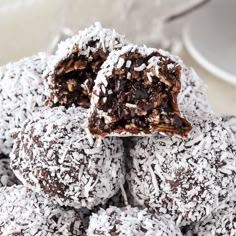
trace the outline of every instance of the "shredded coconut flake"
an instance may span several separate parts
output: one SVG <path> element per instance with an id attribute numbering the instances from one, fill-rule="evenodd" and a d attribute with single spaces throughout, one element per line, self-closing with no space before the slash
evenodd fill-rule
<path id="1" fill-rule="evenodd" d="M 141 210 L 137 208 L 133 208 L 129 207 L 123 208 L 110 207 L 105 210 L 101 209 L 97 214 L 93 214 L 90 218 L 90 222 L 87 234 L 89 236 L 101 235 L 104 236 L 116 235 L 127 236 L 160 236 L 158 235 L 167 236 L 182 236 L 180 229 L 175 226 L 174 222 L 163 217 L 162 217 L 148 213 L 147 210 Z"/>
<path id="2" fill-rule="evenodd" d="M 0 142 L 0 152 L 3 152 L 5 154 L 9 154 L 11 150 L 13 144 L 13 140 L 11 134 L 24 122 L 26 118 L 31 117 L 32 115 L 38 108 L 43 106 L 45 98 L 45 92 L 43 82 L 43 71 L 45 70 L 48 59 L 49 61 L 49 56 L 40 52 L 39 54 L 26 58 L 14 63 L 10 63 L 5 66 L 1 67 L 0 72 Z"/>

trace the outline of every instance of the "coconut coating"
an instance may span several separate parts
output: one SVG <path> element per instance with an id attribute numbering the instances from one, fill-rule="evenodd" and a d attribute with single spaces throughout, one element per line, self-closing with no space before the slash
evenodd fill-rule
<path id="1" fill-rule="evenodd" d="M 5 155 L 9 154 L 12 148 L 13 144 L 12 134 L 14 134 L 15 130 L 23 123 L 26 118 L 31 117 L 33 112 L 43 105 L 45 99 L 44 92 L 43 78 L 42 74 L 46 67 L 46 64 L 49 56 L 43 53 L 39 53 L 39 54 L 29 57 L 23 59 L 19 61 L 14 63 L 10 63 L 0 68 L 0 137 L 0 149 Z"/>
<path id="2" fill-rule="evenodd" d="M 210 105 L 209 101 L 207 97 L 207 88 L 203 81 L 202 80 L 197 74 L 193 68 L 189 68 L 184 65 L 182 61 L 178 61 L 182 66 L 181 89 L 181 90 L 177 98 L 180 110 L 183 114 L 184 115 L 190 111 L 195 111 L 199 113 L 203 112 L 212 113 L 213 113 L 213 111 Z"/>
<path id="3" fill-rule="evenodd" d="M 93 214 L 90 218 L 90 222 L 87 233 L 88 236 L 102 235 L 103 236 L 145 236 L 178 236 L 182 235 L 179 228 L 175 226 L 174 222 L 163 217 L 148 213 L 146 209 L 142 210 L 135 208 L 130 207 L 122 208 L 111 207 L 105 210 L 101 209 L 97 214 Z"/>
<path id="4" fill-rule="evenodd" d="M 41 191 L 48 197 L 59 204 L 72 206 L 77 208 L 84 207 L 91 208 L 96 205 L 101 204 L 118 192 L 120 186 L 124 184 L 125 179 L 124 154 L 124 150 L 122 140 L 117 138 L 98 139 L 94 139 L 87 133 L 83 127 L 87 114 L 85 109 L 78 107 L 73 107 L 66 109 L 62 107 L 51 108 L 43 109 L 35 115 L 32 119 L 25 122 L 16 139 L 11 155 L 11 166 L 16 175 L 22 182 L 25 185 L 37 192 Z"/>
<path id="5" fill-rule="evenodd" d="M 193 232 L 194 235 L 199 236 L 223 236 L 221 235 L 227 236 L 231 236 L 236 235 L 236 224 L 235 226 L 236 218 L 236 199 L 235 195 L 230 198 L 230 200 L 213 211 L 212 214 L 202 221 L 198 222 L 195 226 Z"/>
<path id="6" fill-rule="evenodd" d="M 191 129 L 191 125 L 180 114 L 177 101 L 177 97 L 181 88 L 181 78 L 182 68 L 180 64 L 174 60 L 161 50 L 133 45 L 127 45 L 120 50 L 111 52 L 109 56 L 99 72 L 96 79 L 91 100 L 91 108 L 89 120 L 89 129 L 92 134 L 97 136 L 118 135 L 136 136 L 139 135 L 149 135 L 155 132 L 165 132 L 171 134 L 177 134 L 185 137 Z"/>
<path id="7" fill-rule="evenodd" d="M 19 186 L 5 187 L 0 188 L 0 234 L 4 236 L 30 236 L 34 235 L 55 236 L 68 236 L 85 235 L 82 223 L 79 212 L 78 212 L 73 209 L 66 209 L 52 204 L 49 200 L 34 192 L 21 185 L 17 185 Z"/>
<path id="8" fill-rule="evenodd" d="M 110 206 L 114 206 L 120 208 L 128 206 L 136 207 L 140 207 L 141 206 L 137 204 L 139 203 L 134 202 L 133 196 L 131 194 L 128 188 L 128 186 L 126 182 L 123 187 L 122 185 L 121 188 L 118 192 L 117 194 L 116 194 L 108 200 L 105 204 L 97 206 L 96 210 L 98 211 L 101 208 L 106 209 L 110 207 Z"/>
<path id="9" fill-rule="evenodd" d="M 47 82 L 46 84 L 50 94 L 46 103 L 50 106 L 58 106 L 60 105 L 69 106 L 73 104 L 77 106 L 81 106 L 87 108 L 90 106 L 90 101 L 93 85 L 94 87 L 94 81 L 101 66 L 108 56 L 109 52 L 120 48 L 127 43 L 124 37 L 120 35 L 113 30 L 102 27 L 100 23 L 96 23 L 87 28 L 78 32 L 78 34 L 60 43 L 54 59 L 49 65 L 48 70 Z"/>
<path id="10" fill-rule="evenodd" d="M 19 184 L 20 183 L 19 181 L 14 174 L 10 167 L 10 161 L 9 157 L 6 156 L 2 154 L 0 154 L 0 187 L 7 186 L 11 186 L 15 184 Z"/>
<path id="11" fill-rule="evenodd" d="M 186 117 L 192 122 L 193 128 L 187 139 L 181 139 L 177 137 L 163 137 L 159 136 L 153 137 L 140 138 L 130 152 L 131 159 L 128 177 L 128 182 L 131 193 L 140 204 L 146 206 L 159 214 L 165 214 L 169 215 L 175 220 L 178 225 L 183 226 L 200 220 L 204 217 L 210 214 L 212 210 L 226 200 L 231 191 L 236 187 L 236 164 L 235 139 L 229 127 L 223 122 L 221 118 L 211 114 L 204 114 L 200 117 L 195 113 L 191 113 Z"/>

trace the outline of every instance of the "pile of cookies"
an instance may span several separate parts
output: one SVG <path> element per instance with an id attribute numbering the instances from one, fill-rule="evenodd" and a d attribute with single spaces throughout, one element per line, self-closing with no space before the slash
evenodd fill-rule
<path id="1" fill-rule="evenodd" d="M 235 197 L 236 181 L 236 118 L 232 116 L 220 117 L 214 114 L 207 100 L 205 86 L 192 68 L 187 68 L 179 58 L 165 51 L 131 44 L 121 35 L 112 30 L 104 28 L 98 22 L 59 44 L 54 56 L 41 53 L 4 66 L 0 70 L 0 192 L 0 235 L 105 235 L 119 236 L 146 235 L 236 235 L 236 201 Z"/>

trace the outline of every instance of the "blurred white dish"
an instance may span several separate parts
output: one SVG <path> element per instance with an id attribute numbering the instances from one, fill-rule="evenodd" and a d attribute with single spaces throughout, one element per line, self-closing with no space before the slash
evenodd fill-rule
<path id="1" fill-rule="evenodd" d="M 236 8 L 236 0 L 213 0 L 203 8 L 194 14 L 193 14 L 185 28 L 184 27 L 183 36 L 184 42 L 187 49 L 194 59 L 203 67 L 217 77 L 236 85 L 236 32 L 235 28 L 236 20 L 236 16 L 235 12 Z"/>
<path id="2" fill-rule="evenodd" d="M 23 57 L 32 55 L 40 51 L 46 51 L 50 44 L 59 33 L 63 20 L 62 13 L 66 4 L 66 1 L 60 0 L 10 0 L 0 0 L 0 27 L 1 31 L 0 44 L 0 65 L 3 65 L 11 61 L 16 61 Z"/>

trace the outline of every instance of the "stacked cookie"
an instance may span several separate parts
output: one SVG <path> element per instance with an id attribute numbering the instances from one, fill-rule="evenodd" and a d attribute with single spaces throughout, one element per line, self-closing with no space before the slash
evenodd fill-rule
<path id="1" fill-rule="evenodd" d="M 38 108 L 43 106 L 46 97 L 44 92 L 43 77 L 42 75 L 46 68 L 49 57 L 46 53 L 39 53 L 31 57 L 25 58 L 19 61 L 14 63 L 10 63 L 0 68 L 0 138 L 0 153 L 7 155 L 11 152 L 13 144 L 13 137 L 16 130 L 23 123 L 25 119 L 31 117 L 32 115 Z"/>
<path id="2" fill-rule="evenodd" d="M 236 212 L 227 210 L 234 202 L 234 190 L 236 186 L 236 157 L 234 119 L 230 117 L 220 118 L 213 113 L 207 101 L 204 85 L 193 70 L 186 67 L 180 59 L 164 51 L 131 44 L 121 35 L 96 23 L 60 44 L 55 55 L 40 54 L 3 67 L 0 78 L 0 101 L 3 114 L 0 125 L 0 151 L 7 154 L 11 151 L 11 169 L 23 185 L 0 188 L 1 204 L 0 229 L 1 235 L 166 235 L 199 234 L 197 232 L 233 234 L 234 230 L 232 217 Z M 218 222 L 223 214 L 230 223 L 223 225 Z M 14 182 L 8 173 L 9 184 Z M 7 180 L 4 176 L 2 182 L 6 184 Z"/>

